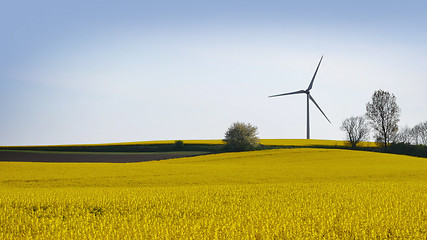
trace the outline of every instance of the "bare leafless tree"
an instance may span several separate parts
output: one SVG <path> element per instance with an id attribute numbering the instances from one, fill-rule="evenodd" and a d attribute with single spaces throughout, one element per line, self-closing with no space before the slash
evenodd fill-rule
<path id="1" fill-rule="evenodd" d="M 412 144 L 414 144 L 415 140 L 414 136 L 414 132 L 413 128 L 411 128 L 407 126 L 401 128 L 397 134 L 397 135 L 394 141 L 397 143 Z"/>
<path id="2" fill-rule="evenodd" d="M 375 134 L 375 138 L 378 143 L 387 148 L 387 147 L 393 140 L 395 138 L 398 131 L 398 125 L 400 113 L 400 109 L 396 102 L 396 97 L 388 92 L 382 90 L 378 90 L 374 92 L 372 97 L 372 101 L 367 103 L 366 108 L 366 116 L 370 121 L 371 125 L 376 132 Z"/>
<path id="3" fill-rule="evenodd" d="M 346 133 L 346 139 L 349 145 L 353 148 L 357 147 L 356 146 L 359 142 L 367 140 L 369 135 L 369 128 L 366 122 L 365 121 L 364 117 L 358 116 L 356 117 L 351 117 L 344 120 L 343 119 L 342 126 L 339 128 Z"/>
<path id="4" fill-rule="evenodd" d="M 421 141 L 420 138 L 420 134 L 421 128 L 420 130 L 421 125 L 420 127 L 421 124 L 419 124 L 415 126 L 410 130 L 412 130 L 411 132 L 414 146 L 415 145 L 419 145 Z"/>
<path id="5" fill-rule="evenodd" d="M 412 143 L 415 145 L 427 145 L 427 120 L 426 122 L 417 124 L 417 125 L 412 128 L 411 131 Z"/>
<path id="6" fill-rule="evenodd" d="M 417 138 L 417 144 L 427 145 L 427 121 L 422 123 L 421 123 L 415 126 L 414 129 L 414 134 Z"/>

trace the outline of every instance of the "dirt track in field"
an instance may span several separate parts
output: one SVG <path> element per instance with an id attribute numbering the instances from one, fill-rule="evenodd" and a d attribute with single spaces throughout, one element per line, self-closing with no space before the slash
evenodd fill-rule
<path id="1" fill-rule="evenodd" d="M 185 157 L 199 155 L 201 154 L 189 153 L 188 154 L 182 153 L 154 153 L 152 154 L 148 153 L 140 154 L 134 153 L 136 154 L 123 153 L 125 154 L 116 153 L 112 154 L 108 153 L 66 153 L 44 152 L 4 151 L 0 151 L 0 161 L 21 162 L 97 162 L 120 163 L 142 162 L 147 161 L 161 160 L 175 158 Z"/>

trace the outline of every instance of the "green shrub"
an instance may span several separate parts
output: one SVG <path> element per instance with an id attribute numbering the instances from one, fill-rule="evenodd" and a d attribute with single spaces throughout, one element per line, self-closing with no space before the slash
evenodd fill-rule
<path id="1" fill-rule="evenodd" d="M 176 149 L 181 150 L 184 148 L 184 142 L 181 140 L 177 140 L 176 142 L 175 140 L 174 146 Z"/>
<path id="2" fill-rule="evenodd" d="M 239 122 L 235 122 L 230 126 L 225 134 L 225 139 L 222 140 L 225 142 L 225 149 L 232 151 L 240 151 L 255 150 L 259 145 L 258 131 L 257 127 L 253 126 L 249 123 L 247 124 Z"/>

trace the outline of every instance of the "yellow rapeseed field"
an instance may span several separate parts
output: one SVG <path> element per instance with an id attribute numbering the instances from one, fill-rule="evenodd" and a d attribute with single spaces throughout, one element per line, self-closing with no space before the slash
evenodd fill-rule
<path id="1" fill-rule="evenodd" d="M 260 139 L 260 143 L 264 145 L 288 146 L 327 146 L 336 147 L 336 146 L 340 147 L 345 146 L 347 145 L 345 141 L 339 140 L 331 140 L 309 139 Z M 361 142 L 356 145 L 362 147 L 377 147 L 376 143 L 372 142 Z"/>
<path id="2" fill-rule="evenodd" d="M 119 164 L 115 163 L 36 163 L 0 162 L 0 239 L 427 239 L 427 159 L 413 157 L 358 151 L 304 148 L 300 149 L 284 149 L 211 155 L 151 162 Z"/>
<path id="3" fill-rule="evenodd" d="M 264 145 L 289 146 L 345 146 L 345 141 L 339 140 L 331 140 L 309 139 L 260 139 L 260 143 Z M 48 146 L 54 147 L 57 146 L 109 146 L 132 145 L 140 145 L 163 144 L 174 144 L 176 140 L 154 140 L 152 141 L 141 141 L 127 142 L 111 143 L 89 144 L 82 144 L 60 145 L 45 145 Z M 224 144 L 223 140 L 217 139 L 212 139 L 208 140 L 181 140 L 186 144 Z M 363 147 L 376 147 L 377 145 L 373 142 L 362 142 L 357 145 Z"/>
<path id="4" fill-rule="evenodd" d="M 174 144 L 176 140 L 153 140 L 151 141 L 139 141 L 127 142 L 109 143 L 87 144 L 78 144 L 56 145 L 42 145 L 26 146 L 29 147 L 41 147 L 39 146 L 48 147 L 55 147 L 76 146 L 110 146 L 131 145 L 144 145 L 165 144 Z M 181 140 L 186 144 L 224 144 L 223 140 L 217 139 L 212 139 L 208 140 Z M 6 147 L 14 147 L 12 146 L 3 146 Z"/>

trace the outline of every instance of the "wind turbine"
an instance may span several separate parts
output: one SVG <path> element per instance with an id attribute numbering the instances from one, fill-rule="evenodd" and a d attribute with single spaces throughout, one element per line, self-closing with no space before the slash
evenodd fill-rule
<path id="1" fill-rule="evenodd" d="M 310 134 L 309 115 L 309 101 L 311 100 L 317 107 L 324 116 L 328 121 L 330 123 L 331 123 L 327 116 L 325 114 L 320 107 L 316 102 L 312 96 L 311 97 L 310 90 L 312 89 L 313 83 L 320 65 L 323 58 L 323 56 L 322 56 L 316 69 L 312 79 L 307 89 L 305 90 L 301 90 L 293 92 L 286 93 L 269 96 L 270 97 L 275 97 L 289 95 L 297 94 L 301 94 L 305 93 L 307 96 L 307 139 L 310 139 Z"/>

